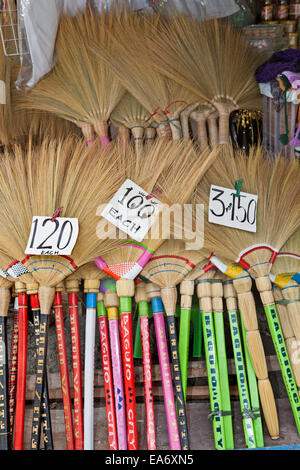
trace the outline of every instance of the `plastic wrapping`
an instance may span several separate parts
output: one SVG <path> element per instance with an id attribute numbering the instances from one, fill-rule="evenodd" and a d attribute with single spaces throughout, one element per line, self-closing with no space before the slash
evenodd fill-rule
<path id="1" fill-rule="evenodd" d="M 20 90 L 23 86 L 32 87 L 46 74 L 53 68 L 55 41 L 60 15 L 68 10 L 71 14 L 75 15 L 79 9 L 84 9 L 87 0 L 17 0 L 18 16 L 18 26 L 19 36 L 20 58 L 21 66 L 16 85 Z M 22 51 L 29 51 L 29 54 Z"/>
<path id="2" fill-rule="evenodd" d="M 85 7 L 88 1 L 99 10 L 103 8 L 109 9 L 113 0 L 17 0 L 18 18 L 18 33 L 19 51 L 21 67 L 16 84 L 18 89 L 33 88 L 37 82 L 53 68 L 55 53 L 55 40 L 61 13 L 69 12 L 74 15 Z M 193 16 L 201 21 L 206 18 L 230 16 L 240 10 L 235 0 L 128 0 L 129 7 L 135 10 L 140 10 L 144 13 L 151 12 L 156 9 L 160 9 L 167 14 L 182 13 Z M 115 6 L 125 3 L 120 0 L 115 0 Z"/>

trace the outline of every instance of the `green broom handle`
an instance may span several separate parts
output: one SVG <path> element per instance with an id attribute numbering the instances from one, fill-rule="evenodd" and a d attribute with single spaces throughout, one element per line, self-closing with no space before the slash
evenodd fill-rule
<path id="1" fill-rule="evenodd" d="M 278 317 L 276 306 L 274 305 L 264 305 L 264 309 L 275 349 L 285 385 L 287 391 L 295 421 L 298 432 L 300 435 L 300 399 L 299 394 L 290 363 L 282 331 Z"/>
<path id="2" fill-rule="evenodd" d="M 191 321 L 193 325 L 193 357 L 201 358 L 202 356 L 202 342 L 203 334 L 202 327 L 201 312 L 199 308 L 198 301 L 196 306 L 193 302 L 191 313 Z"/>
<path id="3" fill-rule="evenodd" d="M 224 414 L 222 410 L 221 393 L 221 386 L 219 376 L 219 369 L 217 357 L 217 353 L 213 318 L 211 300 L 210 284 L 202 280 L 199 281 L 196 281 L 197 289 L 197 293 L 200 303 L 200 308 L 202 316 L 203 330 L 204 343 L 206 364 L 211 408 L 212 411 L 208 418 L 212 420 L 215 444 L 216 450 L 225 450 L 225 441 Z"/>
<path id="4" fill-rule="evenodd" d="M 225 416 L 224 417 L 224 423 L 226 439 L 226 449 L 234 449 L 233 427 L 232 422 L 231 405 L 228 372 L 226 348 L 224 327 L 223 300 L 223 284 L 221 279 L 217 278 L 210 279 L 212 298 L 213 313 L 215 330 L 217 353 L 220 378 L 221 390 L 222 409 L 231 413 Z"/>
<path id="5" fill-rule="evenodd" d="M 245 439 L 246 444 L 248 448 L 253 448 L 257 447 L 254 422 L 255 423 L 257 416 L 251 408 L 251 404 L 248 386 L 245 364 L 243 356 L 242 345 L 238 321 L 238 315 L 236 310 L 232 311 L 228 310 L 228 314 L 231 334 L 233 349 L 237 380 L 242 414 Z"/>
<path id="6" fill-rule="evenodd" d="M 188 369 L 189 347 L 190 331 L 191 313 L 191 309 L 187 309 L 181 308 L 180 315 L 180 319 L 179 342 L 179 354 L 181 373 L 184 399 L 186 403 L 187 382 L 188 374 Z"/>
<path id="7" fill-rule="evenodd" d="M 140 318 L 140 309 L 141 307 L 138 303 L 138 311 L 137 320 L 135 337 L 134 346 L 134 358 L 137 359 L 142 359 L 142 354 L 141 337 Z"/>
<path id="8" fill-rule="evenodd" d="M 264 440 L 262 422 L 258 389 L 257 380 L 246 341 L 246 330 L 243 321 L 242 316 L 240 316 L 240 320 L 241 324 L 242 334 L 244 350 L 248 381 L 249 389 L 250 393 L 251 405 L 252 410 L 255 411 L 257 417 L 254 421 L 254 428 L 255 432 L 256 444 L 258 448 L 264 447 Z"/>

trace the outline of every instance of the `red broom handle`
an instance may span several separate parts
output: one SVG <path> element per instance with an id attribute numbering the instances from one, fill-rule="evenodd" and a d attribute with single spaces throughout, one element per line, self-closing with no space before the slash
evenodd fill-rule
<path id="1" fill-rule="evenodd" d="M 15 424 L 15 431 L 14 450 L 23 450 L 24 436 L 24 422 L 25 406 L 26 384 L 27 354 L 27 332 L 28 327 L 27 323 L 28 317 L 28 298 L 26 293 L 22 293 L 18 295 L 19 309 L 19 318 L 18 341 L 18 356 L 17 379 L 16 405 Z"/>
<path id="2" fill-rule="evenodd" d="M 131 309 L 130 310 L 127 305 L 121 312 L 120 323 L 120 329 L 121 345 L 122 355 L 123 371 L 127 416 L 127 430 L 128 450 L 138 450 L 138 441 L 137 424 L 136 407 L 135 384 L 133 357 L 132 321 L 131 315 Z M 120 299 L 120 306 L 126 304 L 121 297 Z"/>
<path id="3" fill-rule="evenodd" d="M 10 442 L 13 442 L 14 426 L 15 415 L 16 397 L 16 387 L 17 371 L 18 349 L 18 326 L 19 319 L 18 310 L 15 310 L 14 315 L 13 324 L 13 328 L 11 344 L 11 351 L 9 369 L 8 393 L 9 397 L 10 436 Z"/>
<path id="4" fill-rule="evenodd" d="M 109 450 L 118 450 L 117 428 L 115 408 L 114 393 L 114 389 L 112 371 L 110 352 L 109 338 L 108 321 L 107 316 L 99 316 L 98 319 L 100 336 L 101 352 L 102 363 L 104 382 L 106 405 L 107 422 L 108 428 Z"/>
<path id="5" fill-rule="evenodd" d="M 65 426 L 67 446 L 67 450 L 74 450 L 74 435 L 72 413 L 72 406 L 70 388 L 67 356 L 64 326 L 62 299 L 61 292 L 56 292 L 53 305 L 55 314 L 55 319 L 57 339 L 58 348 L 61 379 L 63 403 L 64 407 Z"/>
<path id="6" fill-rule="evenodd" d="M 80 333 L 78 315 L 78 298 L 77 293 L 69 293 L 68 297 L 70 320 L 71 333 L 72 353 L 73 375 L 74 401 L 74 422 L 75 444 L 75 450 L 83 450 L 84 435 L 83 418 L 83 407 L 82 384 L 81 354 Z"/>

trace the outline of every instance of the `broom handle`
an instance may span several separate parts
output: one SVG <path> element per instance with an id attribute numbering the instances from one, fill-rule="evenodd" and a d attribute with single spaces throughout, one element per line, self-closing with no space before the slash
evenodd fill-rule
<path id="1" fill-rule="evenodd" d="M 222 392 L 221 398 L 223 411 L 228 412 L 228 415 L 224 416 L 225 439 L 226 449 L 234 449 L 234 444 L 232 422 L 231 406 L 228 373 L 226 349 L 224 325 L 223 306 L 223 285 L 221 279 L 210 279 L 212 298 L 212 303 L 216 343 L 219 370 L 220 384 Z"/>
<path id="2" fill-rule="evenodd" d="M 177 419 L 171 373 L 166 334 L 162 301 L 160 297 L 152 298 L 152 308 L 154 320 L 156 337 L 156 341 L 160 366 L 165 407 L 169 438 L 170 450 L 181 450 L 181 447 L 179 433 Z"/>
<path id="3" fill-rule="evenodd" d="M 299 289 L 299 284 L 295 281 L 292 278 L 286 285 L 281 287 L 281 291 L 284 299 L 287 300 L 286 308 L 287 308 L 291 325 L 293 329 L 294 335 L 296 340 L 300 341 L 300 312 Z"/>
<path id="4" fill-rule="evenodd" d="M 126 416 L 125 402 L 125 398 L 122 367 L 120 337 L 119 331 L 118 308 L 107 308 L 108 317 L 111 352 L 113 377 L 114 391 L 116 415 L 117 424 L 118 444 L 119 450 L 127 450 Z"/>
<path id="5" fill-rule="evenodd" d="M 77 292 L 68 293 L 68 299 L 70 320 L 72 351 L 73 382 L 74 396 L 74 440 L 75 450 L 83 450 L 84 435 L 83 420 L 83 405 L 82 382 L 81 352 L 80 336 L 80 332 L 78 314 L 78 299 Z"/>
<path id="6" fill-rule="evenodd" d="M 48 391 L 47 372 L 46 365 L 45 363 L 43 378 L 42 390 L 41 413 L 41 421 L 43 430 L 44 442 L 44 446 L 45 450 L 53 450 L 52 428 L 51 426 L 50 407 Z M 40 328 L 40 310 L 39 299 L 38 294 L 29 295 L 31 308 L 33 315 L 33 319 L 35 328 L 34 330 L 36 341 L 37 353 L 37 357 L 39 357 L 39 350 Z M 38 439 L 37 444 L 37 450 L 40 446 L 40 442 Z"/>
<path id="7" fill-rule="evenodd" d="M 150 149 L 153 144 L 155 140 L 156 136 L 157 133 L 155 128 L 150 126 L 151 127 L 145 128 L 144 133 L 144 148 L 147 152 Z"/>
<path id="8" fill-rule="evenodd" d="M 256 418 L 254 421 L 254 427 L 255 431 L 256 443 L 257 447 L 264 447 L 264 442 L 262 422 L 260 407 L 259 395 L 258 391 L 257 380 L 246 341 L 246 331 L 244 325 L 243 320 L 240 316 L 244 349 L 248 380 L 251 402 L 252 410 L 256 413 Z"/>
<path id="9" fill-rule="evenodd" d="M 7 352 L 7 310 L 6 313 L 2 310 L 0 317 L 0 346 L 1 344 L 0 353 L 0 385 L 1 389 L 0 398 L 0 406 L 1 410 L 0 419 L 0 450 L 9 450 L 9 418 L 8 395 L 8 375 Z"/>
<path id="10" fill-rule="evenodd" d="M 15 427 L 14 450 L 23 450 L 24 434 L 24 421 L 25 405 L 26 383 L 27 359 L 27 337 L 28 327 L 27 323 L 28 317 L 28 298 L 26 293 L 22 293 L 18 295 L 19 311 L 18 343 L 18 356 L 17 379 L 16 404 Z"/>
<path id="11" fill-rule="evenodd" d="M 234 449 L 231 406 L 228 373 L 226 350 L 225 339 L 224 325 L 223 316 L 223 312 L 219 311 L 215 312 L 215 310 L 213 314 L 214 319 L 214 323 L 216 342 L 218 362 L 220 382 L 222 393 L 221 397 L 222 403 L 222 407 L 223 411 L 228 412 L 228 415 L 224 416 L 225 442 L 226 444 L 226 449 Z"/>
<path id="12" fill-rule="evenodd" d="M 202 151 L 208 146 L 208 138 L 206 124 L 206 119 L 204 118 L 202 118 L 197 120 L 197 127 L 198 141 L 200 148 L 201 152 Z"/>
<path id="13" fill-rule="evenodd" d="M 74 450 L 74 437 L 72 413 L 72 407 L 70 389 L 68 365 L 65 336 L 63 315 L 62 298 L 61 292 L 56 292 L 55 295 L 53 305 L 55 317 L 56 332 L 58 349 L 59 360 L 61 380 L 62 394 L 64 410 L 65 426 L 67 449 L 70 450 Z"/>
<path id="14" fill-rule="evenodd" d="M 104 383 L 106 407 L 106 412 L 108 428 L 109 450 L 118 450 L 118 444 L 117 427 L 115 407 L 114 397 L 113 380 L 110 349 L 109 340 L 109 335 L 107 314 L 104 303 L 105 302 L 97 300 L 97 312 L 99 327 L 100 338 L 101 354 Z"/>
<path id="15" fill-rule="evenodd" d="M 235 365 L 239 394 L 245 440 L 248 448 L 254 448 L 257 446 L 256 441 L 254 423 L 257 417 L 254 411 L 251 407 L 247 378 L 247 374 L 242 349 L 242 344 L 239 327 L 237 309 L 237 303 L 236 294 L 234 289 L 232 280 L 223 281 L 224 297 L 226 300 L 227 311 L 229 320 L 230 331 L 233 349 Z"/>
<path id="16" fill-rule="evenodd" d="M 214 146 L 218 145 L 219 141 L 219 134 L 218 127 L 217 123 L 218 113 L 212 113 L 208 118 L 209 142 L 210 141 L 210 146 Z"/>
<path id="17" fill-rule="evenodd" d="M 229 306 L 228 315 L 234 356 L 235 366 L 237 374 L 237 380 L 240 400 L 240 404 L 242 415 L 244 433 L 246 444 L 248 448 L 253 448 L 257 447 L 255 434 L 254 421 L 257 417 L 251 407 L 250 399 L 247 381 L 247 375 L 243 355 L 242 346 L 238 322 L 237 311 L 235 310 L 230 310 Z"/>
<path id="18" fill-rule="evenodd" d="M 105 121 L 99 121 L 94 124 L 94 128 L 96 133 L 100 139 L 102 147 L 105 148 L 110 144 L 110 139 L 108 135 L 108 123 Z"/>
<path id="19" fill-rule="evenodd" d="M 95 337 L 96 319 L 97 297 L 97 293 L 87 293 L 86 300 L 86 320 L 85 343 L 85 355 L 84 378 L 84 450 L 94 450 L 94 373 L 95 351 Z"/>
<path id="20" fill-rule="evenodd" d="M 139 302 L 138 306 L 139 310 L 139 317 L 141 332 L 142 353 L 144 385 L 144 398 L 146 410 L 146 422 L 147 444 L 147 450 L 156 450 L 155 416 L 154 413 L 153 390 L 151 364 L 151 353 L 149 323 L 149 309 L 148 302 L 144 302 Z"/>
<path id="21" fill-rule="evenodd" d="M 173 379 L 174 377 L 175 390 L 176 402 L 179 424 L 179 428 L 180 438 L 182 450 L 189 450 L 189 442 L 188 435 L 187 420 L 184 397 L 182 383 L 180 366 L 178 346 L 175 321 L 175 315 L 167 315 L 167 320 L 171 350 L 172 357 Z"/>
<path id="22" fill-rule="evenodd" d="M 254 297 L 251 290 L 252 284 L 252 280 L 248 273 L 242 272 L 233 278 L 233 284 L 237 292 L 239 309 L 243 320 L 246 332 L 246 339 L 247 345 L 258 382 L 258 388 L 260 397 L 261 405 L 269 433 L 272 439 L 277 439 L 279 434 L 279 429 L 278 418 L 275 399 L 268 375 L 268 371 L 264 349 L 259 329 L 256 311 L 256 307 Z"/>
<path id="23" fill-rule="evenodd" d="M 290 302 L 283 298 L 281 290 L 277 287 L 274 292 L 275 303 L 279 319 L 281 326 L 287 349 L 289 357 L 293 371 L 296 383 L 299 390 L 300 384 L 300 364 L 297 357 L 296 360 L 293 360 L 293 356 L 295 352 L 295 345 L 298 344 L 296 339 L 291 325 L 289 311 L 288 313 L 286 302 Z"/>
<path id="24" fill-rule="evenodd" d="M 142 152 L 144 147 L 144 127 L 140 126 L 136 126 L 132 128 L 131 127 L 132 136 L 133 134 L 135 150 L 137 155 L 141 153 L 139 152 Z"/>
<path id="25" fill-rule="evenodd" d="M 12 334 L 10 354 L 9 375 L 8 391 L 9 397 L 9 406 L 10 428 L 10 447 L 12 447 L 13 438 L 14 430 L 15 412 L 16 400 L 16 386 L 17 372 L 18 350 L 18 324 L 19 320 L 18 309 L 18 297 L 15 297 L 14 302 L 15 302 L 15 306 L 13 322 L 13 329 Z"/>
<path id="26" fill-rule="evenodd" d="M 180 365 L 182 380 L 182 385 L 184 397 L 184 401 L 186 402 L 188 368 L 189 348 L 190 334 L 191 312 L 191 308 L 181 308 L 180 313 L 180 318 L 179 341 L 179 353 Z"/>
<path id="27" fill-rule="evenodd" d="M 215 444 L 216 450 L 224 450 L 226 447 L 224 421 L 224 417 L 222 407 L 219 371 L 216 343 L 212 310 L 211 293 L 211 288 L 209 282 L 205 279 L 196 281 L 197 287 L 197 295 L 199 300 L 199 304 L 202 316 L 204 342 L 205 356 L 207 371 L 211 410 L 209 417 L 212 420 Z"/>
<path id="28" fill-rule="evenodd" d="M 128 450 L 138 450 L 138 438 L 137 423 L 136 406 L 135 381 L 133 355 L 132 321 L 132 315 L 131 311 L 132 307 L 131 297 L 120 297 L 120 332 L 124 380 L 127 417 Z"/>

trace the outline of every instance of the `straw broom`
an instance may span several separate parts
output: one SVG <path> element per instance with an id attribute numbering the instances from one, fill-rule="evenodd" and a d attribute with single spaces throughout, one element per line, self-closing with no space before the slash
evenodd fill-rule
<path id="1" fill-rule="evenodd" d="M 156 450 L 155 414 L 154 414 L 153 391 L 152 381 L 151 358 L 150 336 L 149 325 L 149 311 L 148 296 L 146 290 L 146 284 L 143 282 L 136 284 L 135 295 L 135 301 L 138 306 L 140 327 L 143 366 L 144 388 L 144 397 L 146 412 L 146 423 L 147 445 L 148 450 Z"/>
<path id="2" fill-rule="evenodd" d="M 118 123 L 124 126 L 130 130 L 132 134 L 134 139 L 134 143 L 136 152 L 140 152 L 143 148 L 144 136 L 145 128 L 149 127 L 151 124 L 149 120 L 149 113 L 130 93 L 126 93 L 125 95 L 113 111 L 111 115 L 111 118 L 114 123 Z"/>
<path id="3" fill-rule="evenodd" d="M 107 51 L 102 42 L 93 41 L 90 48 L 96 57 L 102 59 L 107 63 L 126 89 L 137 99 L 150 114 L 158 124 L 158 132 L 164 138 L 170 138 L 170 128 L 173 140 L 181 139 L 182 135 L 180 121 L 180 113 L 190 102 L 195 101 L 195 94 L 175 82 L 156 70 L 153 66 L 148 53 L 148 42 L 144 39 L 160 33 L 160 15 L 154 15 L 144 17 L 135 12 L 125 10 L 120 20 L 116 25 L 110 36 L 111 44 L 111 49 Z"/>
<path id="4" fill-rule="evenodd" d="M 142 273 L 149 281 L 157 285 L 161 288 L 161 295 L 167 317 L 168 325 L 169 337 L 171 348 L 174 380 L 179 423 L 179 427 L 181 444 L 183 449 L 189 449 L 189 444 L 188 433 L 181 374 L 179 355 L 176 332 L 175 319 L 175 311 L 177 299 L 177 291 L 176 286 L 182 281 L 186 274 L 194 268 L 205 256 L 199 251 L 185 250 L 185 243 L 179 240 L 168 240 L 158 249 L 153 257 L 149 260 Z"/>
<path id="5" fill-rule="evenodd" d="M 126 424 L 127 424 L 126 415 L 125 392 L 124 387 L 123 374 L 122 353 L 121 348 L 119 328 L 119 310 L 120 302 L 116 290 L 115 280 L 109 278 L 101 281 L 100 288 L 101 292 L 104 293 L 104 303 L 107 313 L 111 354 L 114 394 L 110 394 L 114 397 L 118 442 L 118 450 L 127 450 L 128 444 Z"/>
<path id="6" fill-rule="evenodd" d="M 288 312 L 291 325 L 295 336 L 298 341 L 300 338 L 300 291 L 299 287 L 300 257 L 300 244 L 299 240 L 300 232 L 298 229 L 287 241 L 278 254 L 272 268 L 270 277 L 273 283 L 281 289 L 282 295 L 286 302 L 286 307 Z"/>
<path id="7" fill-rule="evenodd" d="M 126 173 L 150 195 L 156 185 L 161 192 L 160 201 L 171 205 L 175 202 L 182 204 L 188 201 L 197 182 L 202 176 L 215 157 L 215 155 L 204 152 L 196 158 L 196 154 L 192 144 L 184 146 L 180 143 L 172 142 L 168 144 L 160 141 L 152 147 L 150 152 L 142 156 L 144 165 L 136 165 L 135 173 Z M 131 306 L 130 297 L 134 297 L 134 279 L 141 271 L 154 252 L 163 242 L 158 232 L 159 222 L 152 227 L 157 235 L 150 239 L 146 238 L 144 244 L 131 242 L 119 249 L 118 257 L 113 253 L 114 258 L 109 261 L 99 257 L 95 262 L 98 267 L 117 280 L 117 294 L 122 298 L 120 307 L 121 313 L 127 326 L 131 325 Z M 127 354 L 128 362 L 127 366 L 131 371 L 131 377 L 133 377 L 133 354 Z M 127 399 L 131 401 L 129 388 L 134 389 L 134 384 L 128 382 L 128 390 Z M 130 348 L 133 352 L 132 338 L 129 332 Z M 128 404 L 133 406 L 134 400 Z M 121 331 L 121 339 L 124 339 Z"/>
<path id="8" fill-rule="evenodd" d="M 243 32 L 230 23 L 218 20 L 208 20 L 199 24 L 196 20 L 181 15 L 177 15 L 166 21 L 160 26 L 159 35 L 148 35 L 147 45 L 151 52 L 148 56 L 157 70 L 166 76 L 192 91 L 201 101 L 209 101 L 215 106 L 219 114 L 219 143 L 229 143 L 229 116 L 232 111 L 241 107 L 250 108 L 261 107 L 261 99 L 258 87 L 254 77 L 255 70 L 265 59 L 264 55 L 256 51 L 248 44 Z"/>
<path id="9" fill-rule="evenodd" d="M 228 150 L 220 153 L 223 157 L 213 171 L 207 173 L 207 179 L 202 189 L 200 199 L 207 204 L 210 184 L 221 184 L 227 187 L 232 187 L 239 178 L 243 178 L 243 191 L 258 195 L 257 232 L 253 233 L 216 225 L 207 224 L 206 231 L 206 246 L 227 259 L 235 260 L 254 277 L 263 302 L 274 344 L 281 366 L 283 375 L 293 409 L 296 423 L 298 423 L 296 405 L 291 395 L 295 385 L 294 380 L 288 381 L 287 376 L 290 370 L 290 364 L 284 365 L 283 355 L 285 347 L 280 349 L 279 344 L 283 333 L 279 330 L 276 335 L 274 330 L 277 316 L 269 278 L 269 273 L 273 262 L 278 252 L 289 237 L 296 230 L 299 223 L 298 196 L 298 190 L 297 181 L 299 169 L 299 162 L 286 162 L 280 155 L 273 161 L 263 154 L 261 148 L 253 149 L 247 157 L 243 152 L 235 154 Z M 244 293 L 239 299 L 244 300 L 240 310 L 243 315 L 247 312 L 248 320 L 248 326 L 244 316 L 245 326 L 249 331 L 247 343 L 250 350 L 252 344 L 252 356 L 254 360 L 254 351 L 261 350 L 253 362 L 264 367 L 259 370 L 267 377 L 266 366 L 261 363 L 259 357 L 263 357 L 256 319 L 251 314 L 252 299 L 250 294 L 251 280 L 242 274 L 240 278 L 239 289 L 236 285 L 237 293 Z M 270 434 L 274 438 L 278 437 L 278 429 L 274 402 L 272 415 L 266 416 L 266 412 L 271 410 L 271 391 L 268 381 L 264 380 L 259 382 L 263 407 Z M 296 186 L 295 192 L 291 194 L 288 188 Z M 280 187 L 280 196 L 276 192 Z M 285 227 L 284 233 L 281 227 Z M 220 269 L 223 270 L 221 262 Z"/>
<path id="10" fill-rule="evenodd" d="M 100 15 L 89 6 L 83 13 L 79 13 L 74 17 L 70 15 L 66 15 L 61 18 L 56 41 L 57 63 L 51 73 L 40 81 L 28 94 L 25 101 L 18 106 L 23 109 L 37 109 L 53 113 L 78 125 L 81 129 L 88 143 L 93 139 L 93 129 L 101 140 L 103 147 L 109 143 L 108 129 L 108 121 L 112 111 L 124 95 L 125 90 L 105 62 L 100 59 L 95 60 L 88 50 L 90 41 L 98 39 L 109 53 L 111 47 L 109 32 L 113 27 L 115 14 L 112 8 L 107 14 L 104 9 Z"/>
<path id="11" fill-rule="evenodd" d="M 12 256 L 22 259 L 27 242 L 27 238 L 33 215 L 53 213 L 55 207 L 62 205 L 71 217 L 78 217 L 81 229 L 78 244 L 73 252 L 73 258 L 54 256 L 27 256 L 24 263 L 40 286 L 39 291 L 41 310 L 41 315 L 47 316 L 50 312 L 55 293 L 55 286 L 71 273 L 79 266 L 92 259 L 100 252 L 104 252 L 116 243 L 112 240 L 100 240 L 94 232 L 99 220 L 96 214 L 96 209 L 99 201 L 106 202 L 105 191 L 110 198 L 116 190 L 113 171 L 115 154 L 110 152 L 110 160 L 106 159 L 105 150 L 99 161 L 99 149 L 95 145 L 88 153 L 84 143 L 70 138 L 61 143 L 46 142 L 34 149 L 29 143 L 27 151 L 23 152 L 20 147 L 15 147 L 13 156 L 8 151 L 2 157 L 0 170 L 2 183 L 1 190 L 1 214 L 2 226 L 6 229 L 0 233 L 1 244 Z M 47 184 L 41 187 L 36 185 L 36 181 L 43 181 L 46 177 Z M 19 187 L 20 175 L 24 178 L 21 188 Z M 82 241 L 87 239 L 91 240 L 88 246 Z M 85 197 L 90 193 L 91 199 Z M 17 191 L 11 189 L 18 187 Z"/>

